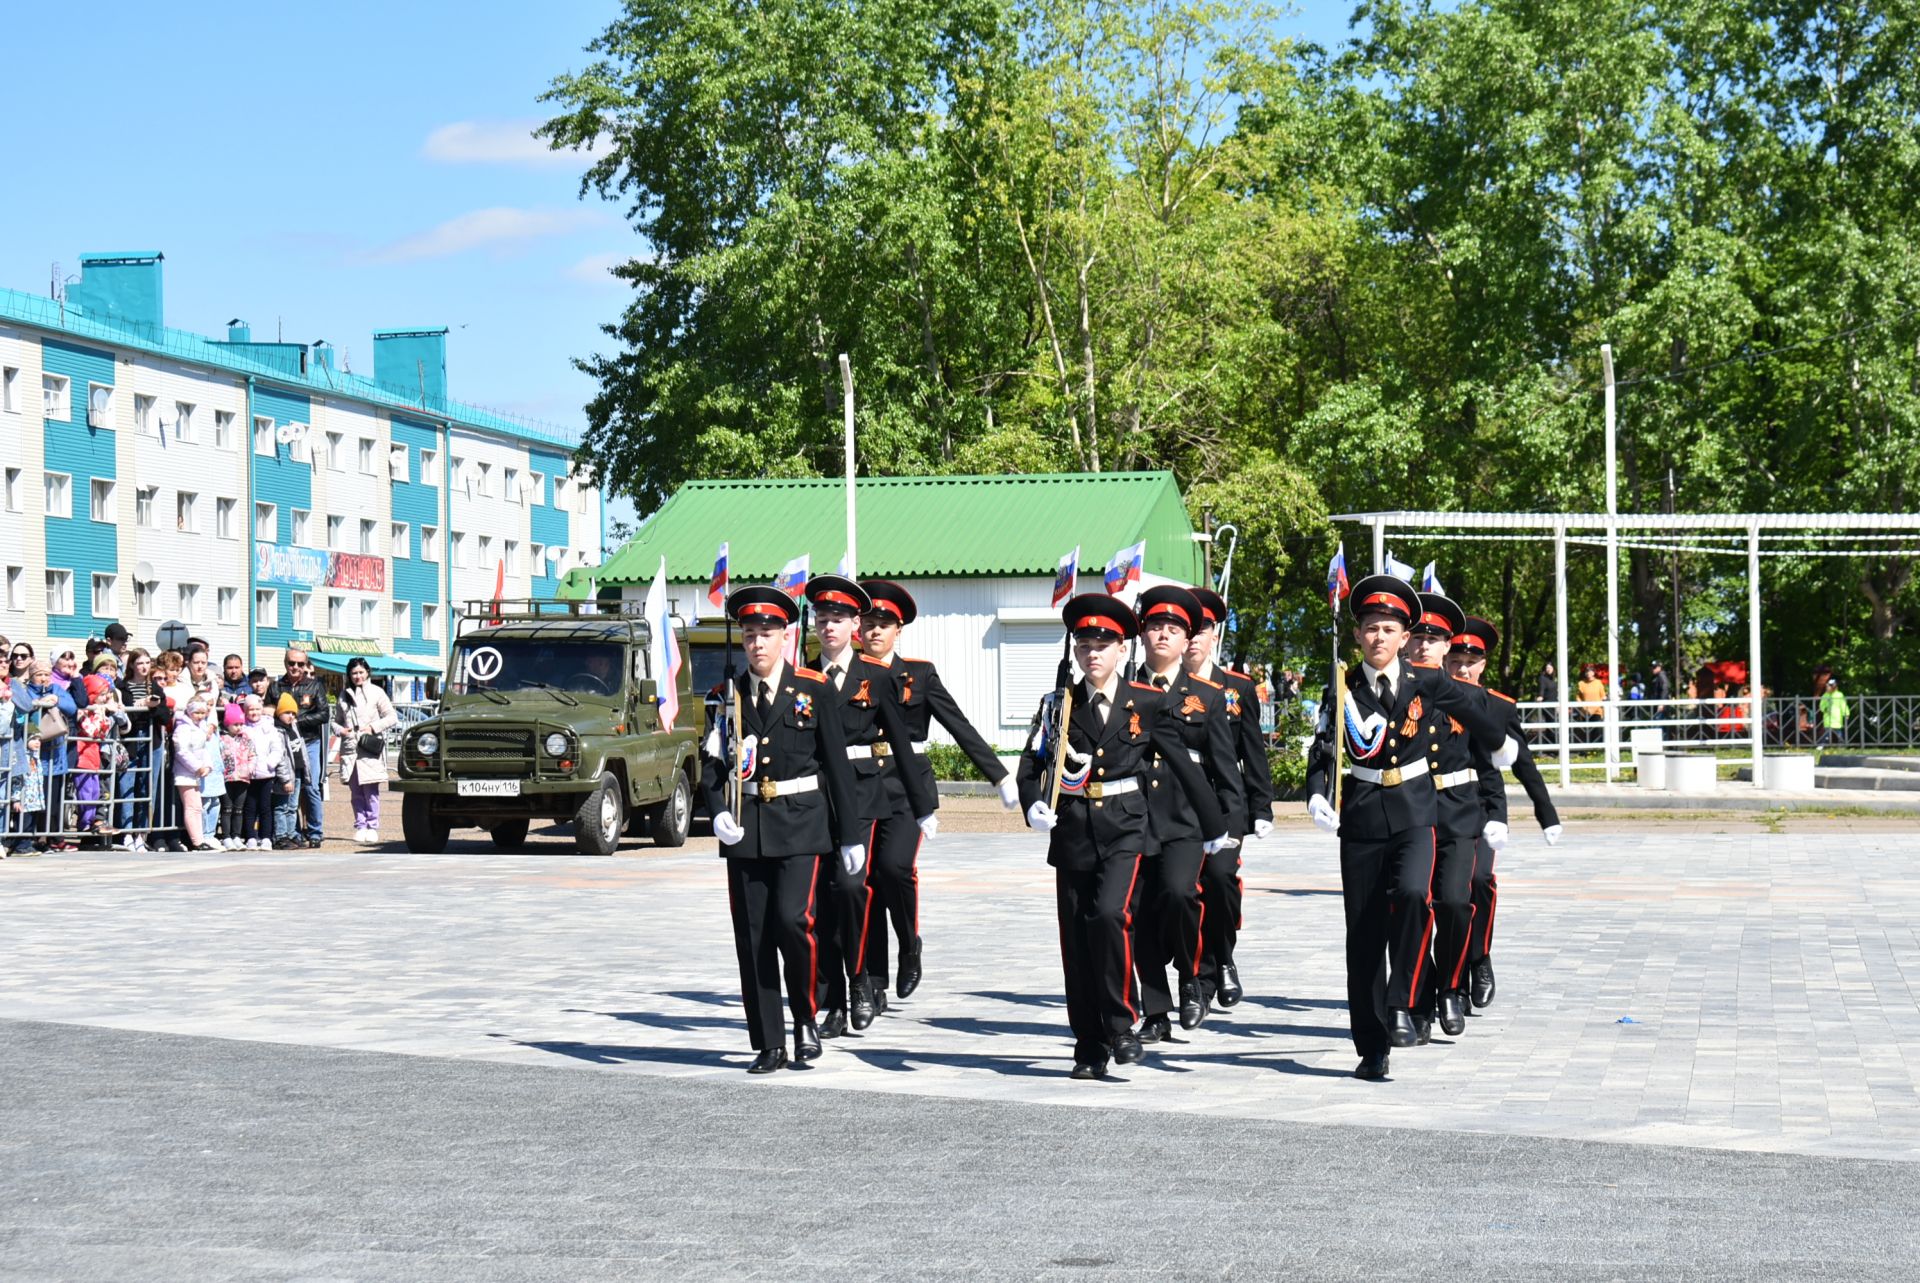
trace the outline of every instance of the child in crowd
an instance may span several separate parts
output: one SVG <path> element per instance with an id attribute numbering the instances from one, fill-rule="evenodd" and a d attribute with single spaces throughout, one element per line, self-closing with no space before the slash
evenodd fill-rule
<path id="1" fill-rule="evenodd" d="M 273 847 L 280 850 L 295 849 L 300 794 L 305 785 L 308 767 L 305 744 L 297 726 L 298 702 L 291 694 L 282 694 L 276 705 L 276 720 L 285 742 L 292 771 L 292 788 L 281 790 L 274 798 L 273 819 Z"/>
<path id="2" fill-rule="evenodd" d="M 79 715 L 73 772 L 76 777 L 75 797 L 78 805 L 77 828 L 90 832 L 94 843 L 103 843 L 111 828 L 113 788 L 105 783 L 118 773 L 118 741 L 131 725 L 119 703 L 114 685 L 107 677 L 96 673 L 74 683 L 85 691 L 86 705 Z M 110 805 L 100 806 L 104 795 Z"/>
<path id="3" fill-rule="evenodd" d="M 246 720 L 243 706 L 238 703 L 227 703 L 223 713 L 223 732 L 220 739 L 225 787 L 219 837 L 226 850 L 239 850 L 243 845 L 244 806 L 254 767 L 254 756 L 251 739 L 245 732 Z"/>
<path id="4" fill-rule="evenodd" d="M 208 705 L 203 699 L 192 698 L 187 701 L 185 714 L 177 721 L 173 735 L 174 755 L 174 782 L 181 801 L 181 820 L 189 848 L 198 851 L 211 851 L 219 848 L 206 841 L 202 825 L 204 812 L 200 794 L 201 783 L 213 770 L 213 734 L 208 719 Z"/>
<path id="5" fill-rule="evenodd" d="M 244 703 L 247 720 L 246 731 L 254 751 L 254 763 L 248 787 L 243 818 L 243 850 L 271 850 L 270 840 L 273 790 L 278 779 L 291 784 L 291 764 L 287 759 L 286 741 L 280 730 L 269 717 L 263 701 L 258 696 L 248 696 Z"/>

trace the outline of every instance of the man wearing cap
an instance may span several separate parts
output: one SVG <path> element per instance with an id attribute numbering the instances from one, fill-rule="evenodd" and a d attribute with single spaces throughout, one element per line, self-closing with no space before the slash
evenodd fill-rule
<path id="1" fill-rule="evenodd" d="M 1186 660 L 1189 673 L 1220 684 L 1225 692 L 1223 701 L 1235 746 L 1244 802 L 1241 814 L 1228 816 L 1234 836 L 1264 838 L 1273 830 L 1273 787 L 1261 717 L 1262 698 L 1258 685 L 1250 675 L 1226 668 L 1215 660 L 1227 608 L 1223 596 L 1208 588 L 1194 588 L 1203 615 L 1189 641 Z M 1235 1006 L 1244 995 L 1234 958 L 1243 905 L 1240 847 L 1222 849 L 1207 856 L 1202 869 L 1202 897 L 1205 908 L 1205 953 L 1201 971 L 1204 987 L 1225 1007 Z"/>
<path id="2" fill-rule="evenodd" d="M 1012 810 L 1019 807 L 1018 787 L 992 748 L 972 726 L 942 681 L 933 662 L 897 654 L 899 634 L 918 614 L 911 594 L 894 580 L 860 580 L 871 604 L 861 620 L 861 646 L 866 659 L 888 668 L 914 750 L 913 761 L 928 796 L 938 799 L 932 767 L 924 755 L 931 724 L 937 720 L 978 769 L 999 788 L 1003 804 Z M 902 998 L 912 995 L 923 975 L 916 860 L 924 836 L 910 807 L 903 807 L 876 823 L 870 855 L 870 884 L 874 892 L 867 929 L 865 972 L 872 985 L 877 1010 L 884 1010 L 889 977 L 888 920 L 900 943 L 896 993 Z"/>
<path id="3" fill-rule="evenodd" d="M 853 779 L 855 807 L 866 826 L 859 840 L 871 852 L 879 823 L 897 814 L 905 814 L 921 836 L 932 836 L 937 830 L 931 772 L 921 769 L 888 667 L 863 655 L 852 645 L 860 620 L 871 604 L 866 590 L 846 575 L 829 574 L 811 577 L 804 590 L 814 612 L 820 668 L 835 706 Z M 848 1027 L 864 1031 L 879 1012 L 875 988 L 866 973 L 865 942 L 872 897 L 865 867 L 853 871 L 834 865 L 823 870 L 819 936 L 822 945 L 819 1004 L 827 1013 L 820 1023 L 821 1037 L 840 1036 Z"/>
<path id="4" fill-rule="evenodd" d="M 1496 771 L 1483 786 L 1482 795 L 1487 817 L 1476 851 L 1471 890 L 1473 909 L 1466 956 L 1472 1008 L 1484 1008 L 1492 1002 L 1496 986 L 1490 951 L 1497 896 L 1495 860 L 1508 841 L 1508 813 L 1505 783 Z M 1486 687 L 1494 712 L 1504 718 L 1505 734 L 1519 745 L 1512 772 L 1526 790 L 1548 846 L 1556 845 L 1563 831 L 1548 788 L 1529 749 L 1514 697 Z M 1459 680 L 1480 685 L 1489 654 L 1498 644 L 1499 634 L 1489 620 L 1468 616 L 1460 633 L 1453 638 L 1446 662 L 1449 674 Z"/>
<path id="5" fill-rule="evenodd" d="M 786 666 L 782 656 L 786 627 L 797 621 L 798 607 L 782 590 L 764 586 L 747 586 L 728 595 L 726 612 L 740 624 L 746 667 L 731 683 L 743 714 L 728 743 L 717 725 L 703 743 L 702 792 L 727 869 L 730 908 L 750 1042 L 757 1055 L 748 1072 L 764 1075 L 787 1065 L 781 1004 L 782 975 L 793 1023 L 796 1061 L 818 1058 L 821 1048 L 815 1021 L 819 947 L 815 936 L 816 886 L 823 856 L 856 877 L 865 864 L 866 824 L 859 815 L 836 702 L 821 673 Z"/>
<path id="6" fill-rule="evenodd" d="M 1073 1078 L 1105 1078 L 1109 1060 L 1133 1064 L 1144 1052 L 1133 1027 L 1130 902 L 1144 852 L 1154 848 L 1145 793 L 1151 754 L 1166 760 L 1174 786 L 1187 794 L 1211 843 L 1227 841 L 1226 821 L 1200 768 L 1187 755 L 1175 726 L 1163 717 L 1161 691 L 1121 680 L 1124 643 L 1139 633 L 1138 618 L 1122 601 L 1092 592 L 1069 599 L 1062 613 L 1083 678 L 1075 684 L 1063 659 L 1060 684 L 1071 699 L 1064 758 L 1057 758 L 1060 719 L 1055 693 L 1042 702 L 1016 776 L 1029 826 L 1049 834 L 1048 862 L 1055 868 L 1056 902 L 1069 1022 L 1075 1039 Z M 1058 762 L 1060 792 L 1057 812 L 1049 798 Z"/>
<path id="7" fill-rule="evenodd" d="M 116 621 L 109 624 L 104 631 L 105 646 L 114 656 L 118 667 L 123 673 L 127 667 L 127 652 L 130 640 L 128 630 L 120 623 Z"/>
<path id="8" fill-rule="evenodd" d="M 1197 1028 L 1209 1013 L 1209 997 L 1201 981 L 1205 908 L 1202 898 L 1201 867 L 1215 849 L 1192 801 L 1171 775 L 1172 758 L 1149 755 L 1148 792 L 1150 831 L 1158 851 L 1146 853 L 1134 897 L 1134 958 L 1141 996 L 1141 1042 L 1158 1042 L 1171 1036 L 1168 1014 L 1176 1005 L 1166 977 L 1170 962 L 1177 970 L 1179 1020 L 1183 1029 Z M 1246 806 L 1225 701 L 1225 688 L 1186 671 L 1187 644 L 1203 607 L 1193 592 L 1176 585 L 1161 585 L 1142 591 L 1135 604 L 1145 653 L 1134 678 L 1160 693 L 1159 721 L 1171 726 L 1181 742 L 1180 754 L 1201 768 L 1225 821 L 1230 843 L 1237 843 L 1236 825 Z"/>
<path id="9" fill-rule="evenodd" d="M 1458 721 L 1474 743 L 1492 749 L 1496 765 L 1510 764 L 1515 747 L 1506 745 L 1483 692 L 1440 671 L 1407 663 L 1399 655 L 1408 629 L 1421 613 L 1418 596 L 1408 583 L 1390 575 L 1372 575 L 1353 585 L 1352 599 L 1362 663 L 1346 672 L 1342 714 L 1336 722 L 1332 689 L 1323 696 L 1318 731 L 1308 761 L 1308 813 L 1321 828 L 1340 835 L 1350 1029 L 1360 1058 L 1354 1076 L 1375 1082 L 1387 1077 L 1390 1048 L 1416 1045 L 1417 1035 L 1410 1012 L 1418 999 L 1432 924 L 1431 891 L 1436 851 L 1437 804 L 1428 755 L 1432 728 L 1442 716 Z M 1338 810 L 1328 800 L 1337 764 L 1343 772 Z"/>
<path id="10" fill-rule="evenodd" d="M 1431 953 L 1413 1014 L 1417 1043 L 1428 1043 L 1435 1015 L 1449 1038 L 1464 1033 L 1467 1003 L 1464 991 L 1467 941 L 1473 916 L 1471 885 L 1477 846 L 1486 821 L 1482 790 L 1490 783 L 1497 787 L 1501 776 L 1472 745 L 1455 720 L 1435 710 L 1424 719 L 1419 735 L 1426 743 L 1429 778 L 1433 781 L 1436 805 L 1436 847 L 1432 889 L 1433 932 Z M 1465 626 L 1466 616 L 1457 604 L 1437 593 L 1417 593 L 1420 614 L 1410 628 L 1401 655 L 1409 664 L 1423 668 L 1441 667 L 1453 640 Z"/>

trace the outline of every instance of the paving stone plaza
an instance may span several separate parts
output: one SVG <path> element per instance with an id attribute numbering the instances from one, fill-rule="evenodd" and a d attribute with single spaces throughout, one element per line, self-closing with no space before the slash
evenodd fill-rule
<path id="1" fill-rule="evenodd" d="M 1178 1185 L 1235 1179 L 1214 1210 L 1255 1194 L 1282 1206 L 1221 1234 L 1241 1245 L 1222 1258 L 1206 1242 L 1164 1254 L 1165 1277 L 1261 1277 L 1280 1266 L 1257 1235 L 1276 1235 L 1309 1276 L 1419 1273 L 1420 1260 L 1343 1249 L 1343 1217 L 1393 1194 L 1409 1173 L 1512 1184 L 1434 1205 L 1481 1273 L 1611 1277 L 1898 1276 L 1913 1252 L 1920 1151 L 1920 890 L 1907 823 L 1710 816 L 1678 822 L 1582 821 L 1552 850 L 1528 826 L 1501 860 L 1497 1001 L 1457 1039 L 1394 1053 L 1389 1083 L 1355 1082 L 1344 1007 L 1339 886 L 1333 841 L 1294 823 L 1249 848 L 1241 968 L 1249 999 L 1101 1083 L 1071 1083 L 1049 876 L 1040 839 L 1024 833 L 945 833 L 922 852 L 926 984 L 865 1033 L 832 1042 L 815 1066 L 751 1081 L 720 872 L 710 840 L 594 861 L 545 834 L 514 855 L 471 841 L 437 857 L 374 853 L 65 856 L 0 865 L 9 964 L 0 988 L 5 1074 L 20 1086 L 2 1188 L 18 1277 L 139 1277 L 143 1260 L 172 1277 L 546 1277 L 556 1261 L 608 1276 L 793 1274 L 730 1235 L 733 1201 L 771 1170 L 809 1187 L 808 1154 L 824 1146 L 827 1166 L 867 1156 L 856 1203 L 940 1173 L 925 1202 L 981 1216 L 980 1237 L 954 1245 L 919 1235 L 876 1246 L 834 1229 L 851 1209 L 832 1188 L 784 1241 L 813 1265 L 895 1276 L 1103 1276 L 1100 1250 L 1032 1253 L 1082 1238 L 1086 1181 L 1108 1174 L 1101 1212 L 1180 1235 Z M 473 1254 L 459 1233 L 461 1172 L 485 1168 L 536 1148 L 547 1201 L 574 1187 L 556 1138 L 578 1129 L 579 1185 L 697 1201 L 704 1185 L 722 1210 L 706 1231 L 615 1219 L 589 1242 Z M 357 1212 L 337 1204 L 319 1173 L 365 1171 L 427 1117 L 438 1119 L 402 1205 L 451 1180 L 375 1248 Z M 1627 1191 L 1691 1209 L 1657 1233 L 1643 1204 L 1611 1241 L 1590 1220 Z M 155 1140 L 217 1126 L 233 1169 L 218 1179 Z M 245 1197 L 157 1212 L 203 1181 L 244 1184 Z M 584 1158 L 630 1126 L 656 1140 L 612 1166 Z M 1012 1214 L 994 1172 L 1005 1162 L 1042 1191 Z M 290 1177 L 269 1157 L 296 1135 L 316 1165 Z M 1803 1219 L 1790 1241 L 1750 1233 L 1759 1213 Z M 1019 1226 L 1061 1198 L 1075 1232 Z M 1312 1209 L 1269 1186 L 1289 1169 Z M 519 1199 L 493 1229 L 544 1203 Z M 253 1228 L 220 1238 L 228 1212 Z M 364 1234 L 334 1242 L 343 1215 Z M 888 1213 L 897 1229 L 930 1211 Z"/>

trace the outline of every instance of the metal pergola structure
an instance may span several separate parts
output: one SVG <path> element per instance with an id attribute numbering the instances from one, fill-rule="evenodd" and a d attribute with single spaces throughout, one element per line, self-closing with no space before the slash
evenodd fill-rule
<path id="1" fill-rule="evenodd" d="M 1603 736 L 1606 780 L 1615 781 L 1620 771 L 1621 706 L 1626 702 L 1620 698 L 1618 552 L 1623 547 L 1728 555 L 1744 551 L 1747 561 L 1748 593 L 1750 723 L 1754 786 L 1765 788 L 1761 639 L 1761 557 L 1770 556 L 1920 555 L 1920 547 L 1857 545 L 1888 541 L 1920 545 L 1920 514 L 1862 513 L 1628 514 L 1606 513 L 1555 514 L 1412 511 L 1384 511 L 1334 515 L 1332 522 L 1361 524 L 1370 530 L 1374 573 L 1386 573 L 1387 533 L 1397 530 L 1426 539 L 1499 542 L 1552 540 L 1555 554 L 1557 712 L 1561 785 L 1571 782 L 1571 758 L 1566 557 L 1568 544 L 1605 547 L 1608 555 L 1606 632 L 1609 673 Z M 1837 546 L 1783 549 L 1762 547 L 1765 542 L 1831 543 Z"/>

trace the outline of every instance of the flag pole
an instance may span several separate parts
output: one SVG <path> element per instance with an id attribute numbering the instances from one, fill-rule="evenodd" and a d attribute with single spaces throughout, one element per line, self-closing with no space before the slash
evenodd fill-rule
<path id="1" fill-rule="evenodd" d="M 1332 662 L 1334 707 L 1330 724 L 1333 740 L 1333 794 L 1332 805 L 1337 813 L 1340 806 L 1343 773 L 1341 763 L 1344 734 L 1344 669 L 1340 659 L 1339 619 L 1341 615 L 1337 593 L 1333 605 L 1333 647 Z"/>
<path id="2" fill-rule="evenodd" d="M 1059 670 L 1060 712 L 1048 807 L 1057 812 L 1062 775 L 1067 749 L 1070 725 L 1069 721 L 1072 704 L 1071 632 L 1069 631 L 1063 644 L 1063 655 Z"/>
<path id="3" fill-rule="evenodd" d="M 850 578 L 858 578 L 856 550 L 855 434 L 855 408 L 853 382 L 848 354 L 842 353 L 837 358 L 843 386 L 844 450 L 846 517 L 847 573 Z"/>

